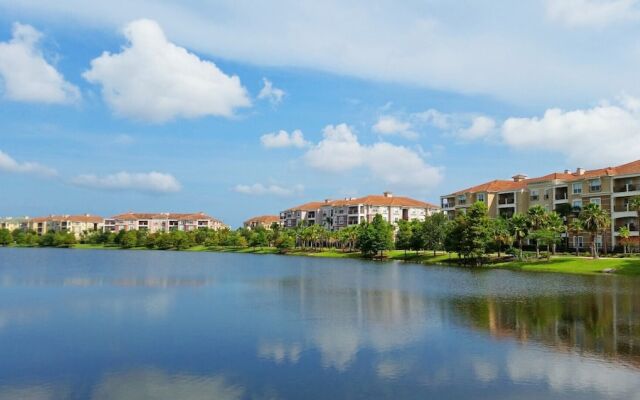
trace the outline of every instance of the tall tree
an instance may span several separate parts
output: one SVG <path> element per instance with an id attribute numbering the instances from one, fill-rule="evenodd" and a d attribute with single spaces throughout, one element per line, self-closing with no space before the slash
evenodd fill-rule
<path id="1" fill-rule="evenodd" d="M 504 245 L 510 245 L 513 241 L 513 237 L 510 232 L 508 222 L 505 218 L 499 217 L 491 220 L 490 226 L 490 230 L 493 242 L 495 243 L 497 249 L 498 257 L 501 258 L 501 250 Z"/>
<path id="2" fill-rule="evenodd" d="M 364 222 L 359 226 L 358 245 L 363 255 L 372 257 L 378 254 L 382 255 L 385 250 L 390 250 L 393 246 L 393 226 L 384 220 L 380 214 L 378 214 L 373 219 L 371 223 Z"/>
<path id="3" fill-rule="evenodd" d="M 628 243 L 630 236 L 631 232 L 627 226 L 623 226 L 619 228 L 618 232 L 618 236 L 623 246 L 623 252 L 626 256 L 627 252 Z"/>
<path id="4" fill-rule="evenodd" d="M 538 259 L 540 257 L 540 253 L 539 240 L 535 239 L 535 232 L 546 228 L 548 217 L 546 209 L 540 205 L 535 205 L 528 210 L 527 215 L 527 219 L 530 230 L 530 233 L 532 233 L 536 244 L 536 255 Z"/>
<path id="5" fill-rule="evenodd" d="M 425 246 L 433 251 L 434 256 L 436 255 L 436 251 L 444 249 L 444 244 L 447 233 L 448 220 L 445 214 L 441 213 L 436 213 L 426 218 L 423 224 L 424 228 Z"/>
<path id="6" fill-rule="evenodd" d="M 407 250 L 411 249 L 411 241 L 413 232 L 412 225 L 409 221 L 404 220 L 400 220 L 398 223 L 398 230 L 396 234 L 395 243 L 395 248 L 400 250 L 404 250 L 406 259 L 407 254 Z"/>
<path id="7" fill-rule="evenodd" d="M 585 231 L 589 232 L 591 237 L 591 248 L 592 256 L 594 259 L 598 258 L 598 254 L 596 242 L 596 239 L 599 233 L 605 229 L 610 223 L 610 217 L 601 207 L 596 204 L 591 203 L 584 206 L 580 214 L 580 217 Z"/>
<path id="8" fill-rule="evenodd" d="M 568 227 L 568 231 L 575 237 L 579 235 L 583 230 L 584 232 L 584 227 L 582 221 L 578 218 L 574 218 L 570 223 Z M 576 255 L 577 256 L 579 256 L 579 248 L 576 241 L 575 247 Z"/>
<path id="9" fill-rule="evenodd" d="M 513 215 L 511 219 L 509 219 L 509 227 L 511 234 L 514 239 L 518 244 L 519 250 L 519 259 L 523 259 L 523 244 L 524 240 L 529 234 L 529 228 L 527 218 L 522 214 L 517 213 Z"/>
<path id="10" fill-rule="evenodd" d="M 0 245 L 3 246 L 7 246 L 13 243 L 13 237 L 12 232 L 7 229 L 0 229 Z"/>
<path id="11" fill-rule="evenodd" d="M 462 231 L 462 237 L 460 251 L 466 259 L 471 260 L 477 266 L 481 266 L 487 253 L 487 249 L 491 241 L 490 221 L 488 217 L 487 205 L 483 202 L 477 202 L 470 206 L 466 213 L 465 218 L 460 220 L 464 225 Z"/>

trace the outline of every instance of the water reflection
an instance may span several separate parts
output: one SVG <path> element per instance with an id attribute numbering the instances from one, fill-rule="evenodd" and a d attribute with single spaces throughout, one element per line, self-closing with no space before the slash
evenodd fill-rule
<path id="1" fill-rule="evenodd" d="M 610 276 L 587 277 L 414 266 L 396 263 L 367 263 L 354 260 L 329 261 L 304 258 L 192 253 L 110 252 L 97 257 L 91 252 L 61 252 L 61 259 L 42 256 L 41 249 L 0 251 L 0 360 L 0 398 L 48 399 L 84 398 L 103 399 L 156 398 L 200 399 L 321 398 L 602 398 L 640 399 L 640 280 Z M 30 254 L 35 259 L 24 265 Z"/>

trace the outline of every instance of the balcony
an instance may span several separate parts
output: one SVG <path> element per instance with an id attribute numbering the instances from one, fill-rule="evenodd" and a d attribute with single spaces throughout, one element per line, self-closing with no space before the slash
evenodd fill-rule
<path id="1" fill-rule="evenodd" d="M 565 191 L 565 193 L 556 194 L 554 198 L 555 198 L 556 201 L 559 201 L 568 200 L 568 195 Z"/>
<path id="2" fill-rule="evenodd" d="M 621 186 L 617 186 L 614 188 L 614 192 L 617 193 L 633 192 L 638 190 L 638 186 L 634 184 L 626 184 Z"/>

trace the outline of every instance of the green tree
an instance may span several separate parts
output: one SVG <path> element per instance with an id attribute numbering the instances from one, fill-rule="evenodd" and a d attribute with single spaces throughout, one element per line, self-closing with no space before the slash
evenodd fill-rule
<path id="1" fill-rule="evenodd" d="M 179 230 L 175 230 L 170 233 L 173 242 L 173 246 L 178 250 L 183 250 L 192 247 L 194 243 L 192 241 L 190 237 L 186 232 Z"/>
<path id="2" fill-rule="evenodd" d="M 583 207 L 579 217 L 581 220 L 585 231 L 589 232 L 591 237 L 591 252 L 594 259 L 598 259 L 598 252 L 596 244 L 596 239 L 599 233 L 605 229 L 610 223 L 610 217 L 603 209 L 596 204 L 591 203 Z"/>
<path id="3" fill-rule="evenodd" d="M 138 236 L 136 231 L 134 230 L 130 230 L 123 234 L 120 240 L 120 247 L 127 249 L 132 248 L 137 246 L 138 240 Z"/>
<path id="4" fill-rule="evenodd" d="M 567 228 L 567 230 L 571 233 L 573 237 L 578 236 L 583 230 L 584 232 L 584 227 L 582 221 L 578 218 L 574 218 L 569 224 Z M 577 256 L 579 256 L 579 248 L 576 241 L 575 249 L 576 255 Z"/>
<path id="5" fill-rule="evenodd" d="M 357 244 L 363 255 L 368 257 L 372 257 L 378 254 L 382 255 L 385 250 L 390 250 L 393 246 L 393 226 L 384 220 L 381 215 L 377 214 L 373 219 L 371 223 L 363 222 L 360 226 Z"/>
<path id="6" fill-rule="evenodd" d="M 547 224 L 548 219 L 548 215 L 546 209 L 540 205 L 535 205 L 528 210 L 527 215 L 527 219 L 530 231 L 530 235 L 535 241 L 536 251 L 536 257 L 540 259 L 540 244 L 538 240 L 535 240 L 536 235 L 535 232 L 539 230 L 545 229 Z"/>
<path id="7" fill-rule="evenodd" d="M 426 227 L 424 223 L 418 220 L 414 220 L 410 222 L 412 233 L 410 241 L 410 248 L 417 252 L 415 253 L 419 254 L 420 250 L 424 249 L 426 246 Z"/>
<path id="8" fill-rule="evenodd" d="M 470 260 L 477 266 L 482 266 L 487 252 L 487 248 L 491 242 L 491 233 L 487 207 L 484 202 L 476 202 L 470 206 L 461 222 L 463 223 L 462 235 L 460 246 L 460 251 L 464 258 Z"/>
<path id="9" fill-rule="evenodd" d="M 423 232 L 425 248 L 433 250 L 434 257 L 439 249 L 443 251 L 449 222 L 446 215 L 442 213 L 436 213 L 426 218 L 423 224 L 424 227 Z"/>
<path id="10" fill-rule="evenodd" d="M 13 243 L 14 241 L 13 236 L 10 230 L 6 229 L 2 228 L 4 229 L 0 229 L 0 246 L 7 246 Z"/>
<path id="11" fill-rule="evenodd" d="M 275 245 L 279 252 L 283 254 L 287 252 L 291 249 L 295 247 L 295 238 L 293 234 L 289 233 L 284 233 L 279 235 L 275 242 Z"/>
<path id="12" fill-rule="evenodd" d="M 518 244 L 519 250 L 519 259 L 523 259 L 523 244 L 524 240 L 529 234 L 529 228 L 527 218 L 522 214 L 513 214 L 513 216 L 508 220 L 509 224 L 509 228 L 511 235 Z"/>
<path id="13" fill-rule="evenodd" d="M 489 229 L 491 234 L 492 240 L 495 245 L 497 249 L 498 257 L 501 258 L 501 253 L 502 247 L 506 245 L 509 246 L 513 243 L 513 238 L 510 232 L 509 227 L 509 222 L 504 218 L 500 217 L 491 220 Z"/>
<path id="14" fill-rule="evenodd" d="M 170 249 L 174 247 L 173 238 L 170 234 L 165 232 L 160 232 L 162 233 L 158 233 L 158 235 L 155 240 L 157 249 L 166 250 Z"/>
<path id="15" fill-rule="evenodd" d="M 400 250 L 404 250 L 406 259 L 407 254 L 407 250 L 411 249 L 413 229 L 412 228 L 412 224 L 408 221 L 404 220 L 400 220 L 398 223 L 398 230 L 396 234 L 395 243 L 395 248 Z"/>
<path id="16" fill-rule="evenodd" d="M 623 226 L 619 228 L 618 232 L 618 236 L 623 246 L 623 252 L 626 256 L 627 253 L 628 243 L 630 236 L 631 232 L 627 226 Z"/>
<path id="17" fill-rule="evenodd" d="M 555 256 L 556 250 L 556 245 L 560 242 L 562 235 L 567 232 L 567 226 L 565 225 L 564 218 L 559 214 L 555 212 L 552 212 L 547 215 L 547 219 L 546 223 L 547 227 L 551 232 L 556 234 L 555 238 L 558 240 L 551 240 L 552 252 Z M 546 243 L 550 243 L 548 236 L 545 240 Z"/>

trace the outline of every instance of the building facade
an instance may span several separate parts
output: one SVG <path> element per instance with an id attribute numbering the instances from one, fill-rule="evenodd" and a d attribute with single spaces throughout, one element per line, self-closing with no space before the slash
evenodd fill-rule
<path id="1" fill-rule="evenodd" d="M 40 236 L 48 232 L 69 232 L 74 234 L 78 239 L 84 232 L 98 231 L 103 229 L 104 221 L 103 217 L 87 214 L 80 215 L 51 215 L 44 217 L 29 218 L 26 229 L 34 231 Z"/>
<path id="2" fill-rule="evenodd" d="M 243 227 L 250 229 L 254 229 L 260 227 L 267 229 L 271 229 L 272 224 L 275 223 L 279 225 L 281 224 L 281 218 L 277 215 L 262 215 L 264 216 L 259 216 L 251 218 L 243 222 Z"/>
<path id="3" fill-rule="evenodd" d="M 25 231 L 29 229 L 29 222 L 30 218 L 27 216 L 22 217 L 8 217 L 0 218 L 0 229 L 7 229 L 13 231 L 17 229 Z"/>
<path id="4" fill-rule="evenodd" d="M 576 215 L 584 205 L 591 203 L 598 205 L 611 215 L 611 226 L 595 239 L 598 246 L 617 245 L 618 230 L 623 226 L 629 227 L 632 237 L 639 237 L 638 213 L 629 207 L 631 199 L 640 195 L 640 160 L 617 166 L 590 170 L 579 168 L 572 172 L 568 170 L 534 178 L 528 178 L 524 175 L 516 175 L 510 180 L 496 180 L 471 187 L 441 197 L 442 210 L 452 219 L 476 201 L 486 202 L 490 217 L 509 217 L 516 213 L 526 213 L 531 206 L 539 205 L 550 211 L 557 211 L 562 208 L 572 211 L 572 215 Z M 576 247 L 588 246 L 588 237 L 584 234 L 573 235 L 568 233 L 569 246 Z"/>
<path id="5" fill-rule="evenodd" d="M 104 230 L 114 232 L 134 230 L 147 230 L 151 233 L 162 232 L 169 232 L 174 230 L 189 231 L 206 228 L 216 230 L 228 227 L 219 220 L 203 213 L 141 213 L 127 212 L 129 213 L 120 214 L 104 220 Z"/>
<path id="6" fill-rule="evenodd" d="M 310 202 L 281 212 L 280 217 L 283 226 L 290 228 L 300 225 L 306 225 L 319 224 L 330 230 L 337 230 L 364 222 L 371 222 L 374 217 L 379 214 L 386 221 L 396 225 L 399 220 L 424 220 L 426 216 L 439 212 L 440 208 L 435 205 L 406 197 L 396 196 L 386 191 L 383 195 L 372 195 L 356 198 L 348 198 L 340 200 L 327 200 L 320 202 Z"/>

